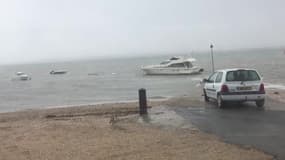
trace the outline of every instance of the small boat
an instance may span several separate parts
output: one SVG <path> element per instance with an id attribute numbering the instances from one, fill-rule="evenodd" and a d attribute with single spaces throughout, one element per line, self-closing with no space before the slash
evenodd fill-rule
<path id="1" fill-rule="evenodd" d="M 27 80 L 31 80 L 31 77 L 30 76 L 26 74 L 21 74 L 23 75 L 19 75 L 19 80 L 26 81 Z"/>
<path id="2" fill-rule="evenodd" d="M 19 80 L 24 81 L 31 80 L 31 77 L 28 75 L 22 72 L 17 72 L 16 75 L 17 76 L 11 79 L 14 80 Z"/>
<path id="3" fill-rule="evenodd" d="M 198 74 L 204 71 L 205 70 L 197 65 L 196 64 L 196 59 L 192 58 L 174 57 L 173 57 L 168 60 L 162 62 L 158 65 L 154 65 L 144 66 L 141 68 L 144 72 L 145 74 L 150 75 L 181 75 Z"/>
<path id="4" fill-rule="evenodd" d="M 96 73 L 88 73 L 89 76 L 98 76 L 100 74 Z"/>
<path id="5" fill-rule="evenodd" d="M 19 76 L 25 74 L 22 72 L 16 72 L 16 76 L 17 74 Z"/>
<path id="6" fill-rule="evenodd" d="M 50 73 L 51 74 L 55 75 L 62 74 L 66 74 L 68 72 L 63 70 L 57 71 L 52 70 Z"/>

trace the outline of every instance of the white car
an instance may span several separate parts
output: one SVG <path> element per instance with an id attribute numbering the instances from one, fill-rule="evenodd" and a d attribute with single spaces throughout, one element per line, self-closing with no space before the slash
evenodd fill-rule
<path id="1" fill-rule="evenodd" d="M 261 77 L 257 71 L 253 69 L 225 69 L 223 70 L 219 70 L 209 76 L 209 78 L 203 80 L 204 84 L 203 90 L 204 96 L 205 101 L 209 101 L 209 98 L 216 100 L 218 107 L 223 107 L 226 101 L 232 101 L 240 102 L 251 101 L 255 101 L 258 107 L 263 107 L 265 102 L 265 90 L 263 82 Z"/>

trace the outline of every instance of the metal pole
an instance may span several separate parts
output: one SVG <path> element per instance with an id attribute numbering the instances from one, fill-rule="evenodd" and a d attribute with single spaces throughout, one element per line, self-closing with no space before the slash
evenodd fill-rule
<path id="1" fill-rule="evenodd" d="M 142 89 L 139 89 L 139 105 L 140 115 L 146 115 L 147 113 L 147 103 L 146 90 L 144 88 L 140 88 Z"/>
<path id="2" fill-rule="evenodd" d="M 212 43 L 210 46 L 211 50 L 211 54 L 212 62 L 212 73 L 214 73 L 215 72 L 214 63 L 213 51 L 213 47 L 214 47 Z"/>

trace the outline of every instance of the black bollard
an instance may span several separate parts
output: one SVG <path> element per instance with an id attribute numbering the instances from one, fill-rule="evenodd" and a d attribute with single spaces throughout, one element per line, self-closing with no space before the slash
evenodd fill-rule
<path id="1" fill-rule="evenodd" d="M 140 115 L 144 115 L 147 114 L 147 103 L 146 90 L 144 88 L 140 88 L 142 89 L 139 89 L 139 103 Z"/>

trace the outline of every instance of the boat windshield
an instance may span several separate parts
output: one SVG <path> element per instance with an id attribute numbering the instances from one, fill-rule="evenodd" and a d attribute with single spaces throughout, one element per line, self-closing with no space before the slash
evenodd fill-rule
<path id="1" fill-rule="evenodd" d="M 194 65 L 190 62 L 184 62 L 184 65 L 188 68 L 192 68 L 193 66 Z"/>
<path id="2" fill-rule="evenodd" d="M 174 57 L 170 58 L 170 60 L 179 60 L 181 58 L 177 57 Z"/>
<path id="3" fill-rule="evenodd" d="M 175 63 L 168 66 L 170 67 L 181 68 L 185 68 L 185 64 L 183 63 Z"/>
<path id="4" fill-rule="evenodd" d="M 160 63 L 160 64 L 164 65 L 162 64 L 167 64 L 171 61 L 164 61 Z"/>

